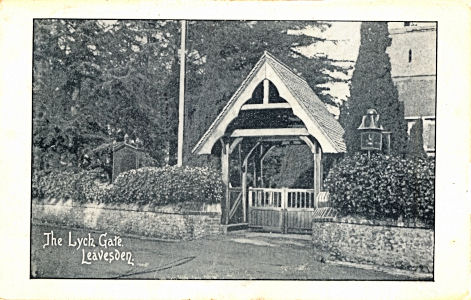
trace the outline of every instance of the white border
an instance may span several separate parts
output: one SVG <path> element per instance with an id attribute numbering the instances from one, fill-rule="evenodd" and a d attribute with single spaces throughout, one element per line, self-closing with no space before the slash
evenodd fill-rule
<path id="1" fill-rule="evenodd" d="M 470 86 L 470 6 L 464 2 L 355 1 L 355 5 L 345 1 L 315 2 L 221 2 L 199 1 L 186 2 L 140 1 L 81 1 L 73 2 L 52 1 L 23 1 L 5 0 L 0 3 L 0 173 L 0 298 L 69 299 L 93 299 L 102 298 L 125 299 L 149 298 L 166 299 L 246 299 L 259 297 L 265 299 L 436 299 L 465 298 L 470 286 L 470 213 L 468 188 L 470 174 Z M 42 17 L 126 18 L 257 19 L 367 20 L 391 20 L 438 21 L 438 55 L 437 78 L 438 85 L 437 124 L 437 174 L 435 282 L 412 282 L 244 281 L 133 281 L 91 280 L 29 280 L 29 257 L 31 122 L 32 19 Z"/>

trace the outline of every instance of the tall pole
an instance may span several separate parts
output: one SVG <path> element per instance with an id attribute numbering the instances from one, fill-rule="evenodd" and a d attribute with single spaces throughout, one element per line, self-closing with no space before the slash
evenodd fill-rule
<path id="1" fill-rule="evenodd" d="M 179 112 L 178 135 L 178 149 L 177 166 L 182 166 L 183 156 L 183 148 L 184 126 L 184 108 L 185 86 L 185 56 L 186 24 L 186 20 L 181 20 L 181 38 L 180 61 L 180 70 L 179 93 Z"/>

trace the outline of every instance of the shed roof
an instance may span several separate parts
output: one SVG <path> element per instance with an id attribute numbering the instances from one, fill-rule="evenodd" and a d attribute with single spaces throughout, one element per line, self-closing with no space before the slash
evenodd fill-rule
<path id="1" fill-rule="evenodd" d="M 248 99 L 245 94 L 251 95 L 254 86 L 264 79 L 268 79 L 274 83 L 280 91 L 280 94 L 285 93 L 284 97 L 291 106 L 294 114 L 298 116 L 304 123 L 309 133 L 319 141 L 324 152 L 331 153 L 337 153 L 346 151 L 345 143 L 343 138 L 344 130 L 338 122 L 327 109 L 324 104 L 314 92 L 304 78 L 294 73 L 291 69 L 268 52 L 265 52 L 220 113 L 192 150 L 200 154 L 209 154 L 215 142 L 223 135 L 226 128 L 230 121 L 238 115 L 240 108 Z"/>
<path id="2" fill-rule="evenodd" d="M 128 148 L 133 150 L 140 151 L 142 152 L 143 150 L 144 149 L 140 149 L 135 146 L 130 144 L 126 142 L 117 142 L 117 143 L 113 145 L 113 151 L 118 151 L 124 148 Z"/>

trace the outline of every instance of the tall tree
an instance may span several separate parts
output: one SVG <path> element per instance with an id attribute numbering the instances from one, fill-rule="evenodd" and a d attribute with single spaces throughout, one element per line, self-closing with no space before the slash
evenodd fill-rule
<path id="1" fill-rule="evenodd" d="M 332 60 L 325 57 L 308 58 L 300 52 L 298 48 L 321 42 L 326 42 L 325 39 L 311 36 L 305 33 L 311 27 L 316 27 L 324 30 L 330 26 L 326 23 L 289 21 L 195 21 L 188 24 L 188 58 L 186 108 L 187 118 L 186 123 L 184 160 L 191 163 L 208 163 L 199 161 L 199 158 L 191 154 L 191 149 L 202 135 L 262 55 L 265 50 L 269 51 L 282 61 L 289 65 L 297 73 L 303 76 L 324 102 L 333 103 L 333 100 L 327 92 L 328 88 L 322 85 L 328 82 L 343 81 L 328 74 L 332 72 L 345 72 L 349 71 Z"/>
<path id="2" fill-rule="evenodd" d="M 404 119 L 404 110 L 403 103 L 398 101 L 398 92 L 392 81 L 390 60 L 386 50 L 391 43 L 391 39 L 389 35 L 387 22 L 363 22 L 361 26 L 361 42 L 358 56 L 352 77 L 350 91 L 350 98 L 341 109 L 340 121 L 345 130 L 345 139 L 347 146 L 347 152 L 352 153 L 360 150 L 360 135 L 357 129 L 361 123 L 362 116 L 366 114 L 367 109 L 373 108 L 377 110 L 380 116 L 380 122 L 386 131 L 391 131 L 391 153 L 396 154 L 404 153 L 407 140 L 407 125 Z"/>
<path id="3" fill-rule="evenodd" d="M 409 138 L 407 146 L 407 153 L 409 156 L 416 157 L 427 157 L 426 153 L 424 149 L 423 130 L 423 122 L 422 118 L 419 118 L 412 126 L 410 129 Z"/>
<path id="4" fill-rule="evenodd" d="M 178 35 L 178 23 L 170 21 L 142 21 L 56 20 L 35 20 L 34 29 L 33 128 L 33 163 L 36 170 L 55 168 L 102 168 L 109 174 L 111 170 L 110 152 L 113 141 L 123 139 L 126 134 L 133 140 L 139 141 L 150 154 L 162 164 L 168 156 L 169 136 L 172 136 L 173 112 L 172 106 L 178 94 L 169 80 L 173 66 L 178 63 L 173 53 L 178 46 L 174 41 Z"/>

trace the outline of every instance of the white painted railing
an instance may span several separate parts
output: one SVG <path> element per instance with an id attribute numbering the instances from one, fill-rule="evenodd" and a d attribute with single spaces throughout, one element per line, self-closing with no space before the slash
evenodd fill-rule
<path id="1" fill-rule="evenodd" d="M 283 189 L 267 188 L 255 188 L 249 187 L 249 206 L 258 207 L 283 208 Z"/>
<path id="2" fill-rule="evenodd" d="M 286 207 L 289 208 L 299 208 L 303 209 L 308 208 L 314 208 L 316 207 L 314 190 L 312 189 L 287 189 L 287 200 Z"/>
<path id="3" fill-rule="evenodd" d="M 313 209 L 318 207 L 316 200 L 316 196 L 313 189 L 299 189 L 277 188 L 255 188 L 249 187 L 248 193 L 249 201 L 249 206 L 260 208 L 267 207 L 265 208 L 283 209 L 287 208 L 294 209 Z"/>

